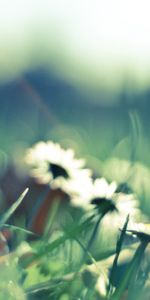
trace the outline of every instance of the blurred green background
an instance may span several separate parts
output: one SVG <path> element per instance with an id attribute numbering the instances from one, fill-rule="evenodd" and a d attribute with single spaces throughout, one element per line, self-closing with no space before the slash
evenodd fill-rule
<path id="1" fill-rule="evenodd" d="M 97 165 L 97 158 L 102 161 L 114 156 L 125 159 L 130 159 L 135 149 L 135 159 L 149 166 L 149 120 L 150 108 L 149 100 L 150 94 L 150 41 L 149 34 L 150 24 L 148 12 L 149 2 L 124 1 L 121 3 L 116 0 L 111 3 L 107 1 L 66 1 L 23 1 L 16 0 L 12 3 L 7 1 L 0 3 L 0 38 L 1 42 L 0 49 L 0 121 L 1 157 L 6 158 L 5 154 L 18 156 L 22 149 L 41 139 L 59 141 L 64 147 L 73 147 L 79 155 L 86 156 L 91 164 Z M 138 134 L 133 146 L 133 126 L 135 114 Z"/>
<path id="2" fill-rule="evenodd" d="M 51 139 L 59 142 L 66 147 L 72 147 L 80 154 L 90 157 L 95 157 L 101 160 L 104 160 L 112 156 L 116 156 L 125 159 L 130 159 L 132 151 L 132 134 L 133 130 L 131 121 L 135 114 L 138 119 L 138 140 L 135 141 L 136 155 L 136 159 L 148 165 L 149 165 L 149 132 L 150 118 L 149 91 L 148 89 L 139 93 L 132 93 L 126 87 L 122 91 L 115 96 L 118 101 L 114 104 L 105 105 L 99 101 L 105 97 L 111 98 L 115 95 L 106 91 L 104 95 L 101 91 L 97 93 L 80 91 L 70 84 L 57 77 L 42 70 L 26 74 L 22 77 L 0 86 L 0 124 L 1 150 L 11 155 L 15 155 L 17 151 L 21 151 L 22 148 L 26 147 L 39 140 L 44 140 Z M 92 101 L 94 97 L 98 101 Z"/>

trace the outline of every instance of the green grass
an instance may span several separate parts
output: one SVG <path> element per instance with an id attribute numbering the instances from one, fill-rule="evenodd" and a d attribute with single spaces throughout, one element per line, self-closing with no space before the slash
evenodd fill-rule
<path id="1" fill-rule="evenodd" d="M 1 268 L 1 276 L 5 275 L 5 283 L 2 282 L 0 286 L 1 290 L 1 299 L 4 300 L 6 296 L 10 299 L 26 299 L 30 300 L 39 299 L 52 299 L 56 300 L 79 299 L 104 299 L 121 300 L 125 292 L 128 291 L 128 299 L 134 299 L 138 288 L 140 297 L 135 299 L 141 299 L 147 292 L 147 282 L 149 270 L 147 265 L 141 265 L 144 260 L 144 253 L 149 241 L 142 240 L 135 244 L 134 239 L 129 246 L 126 242 L 126 231 L 128 220 L 125 223 L 122 232 L 117 234 L 116 242 L 116 248 L 109 252 L 111 244 L 105 249 L 102 256 L 98 258 L 94 253 L 91 246 L 94 248 L 95 240 L 90 238 L 93 231 L 97 226 L 96 216 L 86 217 L 81 214 L 71 225 L 71 222 L 67 228 L 59 227 L 59 236 L 54 232 L 46 240 L 44 233 L 35 240 L 28 240 L 28 234 L 32 233 L 20 227 L 12 225 L 4 224 L 15 211 L 27 192 L 27 189 L 14 204 L 1 217 L 1 227 L 6 227 L 13 232 L 24 231 L 25 237 L 20 239 L 19 246 L 11 253 L 5 256 L 0 260 Z M 122 252 L 127 248 L 131 249 L 131 253 L 129 257 L 124 256 L 124 260 L 121 265 L 125 265 L 121 275 L 122 279 L 114 286 L 115 278 L 119 276 L 120 269 L 120 264 L 119 259 Z M 26 254 L 20 249 L 25 239 L 28 241 L 29 250 L 25 250 Z M 104 215 L 104 211 L 99 208 L 98 213 L 101 217 L 101 221 L 105 217 L 105 214 L 110 214 L 109 209 Z M 99 247 L 99 254 L 102 253 L 103 245 L 99 239 L 98 243 Z M 97 285 L 98 278 L 102 278 L 98 288 Z M 104 294 L 104 278 L 107 278 Z M 147 278 L 143 278 L 146 272 Z M 95 239 L 98 239 L 95 232 Z M 101 222 L 99 222 L 99 227 L 101 227 Z M 110 228 L 110 233 L 114 230 Z M 89 238 L 90 240 L 90 248 L 89 245 Z M 143 292 L 141 295 L 141 288 Z M 57 222 L 57 216 L 55 221 Z"/>
<path id="2" fill-rule="evenodd" d="M 55 202 L 48 214 L 47 222 L 44 230 L 41 235 L 32 231 L 32 228 L 27 228 L 20 224 L 16 212 L 25 200 L 28 193 L 28 187 L 14 204 L 1 214 L 0 219 L 1 234 L 6 230 L 11 233 L 11 241 L 14 247 L 7 253 L 1 254 L 0 259 L 0 300 L 5 300 L 5 298 L 12 300 L 81 300 L 118 300 L 149 299 L 150 287 L 149 274 L 150 270 L 149 253 L 149 239 L 142 239 L 137 231 L 136 238 L 126 232 L 127 226 L 131 216 L 125 218 L 119 227 L 115 228 L 115 216 L 109 200 L 109 206 L 104 196 L 100 200 L 98 209 L 93 208 L 92 213 L 81 208 L 76 208 L 67 203 L 64 207 L 59 208 L 59 203 Z M 112 151 L 115 142 L 109 138 L 111 134 L 108 129 L 106 134 L 101 127 L 99 141 L 97 141 L 97 132 L 93 134 L 96 141 L 96 147 L 91 139 L 80 128 L 80 134 L 76 136 L 76 144 L 79 140 L 79 148 L 81 145 L 82 152 L 86 152 L 84 146 L 87 143 L 93 156 L 97 156 L 101 153 L 104 159 L 103 161 L 98 161 L 96 157 L 90 160 L 90 155 L 87 164 L 93 167 L 95 176 L 105 176 L 109 182 L 115 180 L 119 186 L 126 187 L 124 191 L 124 199 L 130 192 L 139 200 L 141 213 L 147 214 L 147 219 L 141 215 L 142 222 L 149 222 L 150 204 L 149 205 L 150 191 L 150 187 L 149 183 L 150 175 L 150 169 L 138 161 L 142 152 L 143 139 L 140 122 L 137 113 L 134 111 L 130 113 L 130 133 L 127 138 L 123 138 Z M 35 199 L 31 199 L 31 208 L 29 203 L 28 208 L 29 212 L 33 205 L 32 200 L 36 201 L 40 196 L 40 192 Z M 57 132 L 59 137 L 60 132 L 55 129 L 53 133 Z M 26 217 L 23 210 L 22 213 L 23 217 Z M 82 143 L 82 135 L 85 141 Z"/>

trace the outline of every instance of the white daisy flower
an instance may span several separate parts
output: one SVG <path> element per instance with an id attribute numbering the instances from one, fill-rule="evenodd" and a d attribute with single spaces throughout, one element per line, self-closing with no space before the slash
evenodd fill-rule
<path id="1" fill-rule="evenodd" d="M 31 148 L 27 150 L 25 157 L 25 162 L 30 168 L 31 175 L 35 177 L 38 181 L 43 183 L 50 184 L 52 188 L 60 188 L 69 194 L 74 192 L 77 188 L 80 181 L 84 186 L 89 184 L 86 182 L 90 182 L 91 172 L 89 169 L 84 169 L 85 161 L 82 159 L 76 159 L 74 152 L 72 149 L 65 150 L 58 144 L 49 141 L 46 143 L 41 141 Z"/>
<path id="2" fill-rule="evenodd" d="M 139 203 L 134 194 L 122 194 L 124 193 L 116 194 L 114 193 L 112 200 L 116 208 L 117 209 L 111 210 L 106 214 L 105 215 L 101 222 L 101 225 L 98 232 L 97 239 L 99 241 L 104 242 L 105 246 L 113 245 L 119 233 L 120 229 L 122 229 L 125 223 L 127 217 L 129 214 L 129 219 L 128 228 L 132 228 L 132 226 L 131 225 L 140 221 L 145 221 L 146 219 L 145 215 L 142 213 L 139 207 Z"/>
<path id="3" fill-rule="evenodd" d="M 103 228 L 107 230 L 110 228 L 118 231 L 124 224 L 126 219 L 129 214 L 130 218 L 130 222 L 137 222 L 141 220 L 145 220 L 145 216 L 143 216 L 139 207 L 139 203 L 134 194 L 127 194 L 120 192 L 119 194 L 117 191 L 117 186 L 116 182 L 108 183 L 105 178 L 95 179 L 94 183 L 90 182 L 86 190 L 83 185 L 78 189 L 81 192 L 77 196 L 73 196 L 71 200 L 72 205 L 83 207 L 82 208 L 91 212 L 94 208 L 97 209 L 96 212 L 104 212 L 105 216 L 102 221 Z"/>
<path id="4" fill-rule="evenodd" d="M 97 179 L 94 181 L 92 195 L 94 197 L 106 198 L 107 199 L 112 197 L 117 188 L 117 185 L 115 181 L 114 183 L 114 181 L 109 184 L 106 180 L 105 178 L 99 178 L 101 179 Z"/>
<path id="5" fill-rule="evenodd" d="M 105 178 L 99 178 L 101 179 L 96 179 L 93 183 L 91 179 L 86 187 L 83 183 L 83 182 L 80 181 L 80 186 L 78 190 L 79 192 L 77 196 L 78 197 L 74 197 L 74 194 L 71 200 L 72 205 L 79 206 L 85 209 L 86 210 L 93 209 L 95 206 L 92 204 L 97 204 L 93 202 L 96 201 L 104 199 L 108 199 L 112 197 L 117 187 L 117 185 L 114 181 L 110 184 L 107 182 Z"/>
<path id="6" fill-rule="evenodd" d="M 138 200 L 134 194 L 126 194 L 117 192 L 117 183 L 113 182 L 109 184 L 104 177 L 100 179 L 96 179 L 93 184 L 90 191 L 88 197 L 78 199 L 78 205 L 82 207 L 89 215 L 93 215 L 94 212 L 96 217 L 99 214 L 103 215 L 99 228 L 97 231 L 97 237 L 94 243 L 94 249 L 99 248 L 100 244 L 107 248 L 111 246 L 111 247 L 116 246 L 116 239 L 119 233 L 121 228 L 124 226 L 126 219 L 128 215 L 130 216 L 129 220 L 129 224 L 146 220 L 145 216 L 141 213 Z"/>
<path id="7" fill-rule="evenodd" d="M 121 227 L 122 228 L 128 215 L 129 215 L 129 224 L 132 224 L 139 221 L 139 220 L 143 220 L 146 218 L 145 217 L 142 213 L 139 207 L 139 203 L 134 194 L 125 194 L 121 193 L 119 194 L 115 194 L 113 198 L 113 201 L 116 207 L 116 210 L 114 210 L 113 215 L 113 217 L 111 214 L 107 214 L 103 219 L 102 221 L 103 227 L 107 229 L 110 228 L 110 229 L 118 231 Z"/>
<path id="8" fill-rule="evenodd" d="M 105 178 L 96 179 L 93 183 L 91 176 L 92 175 L 90 170 L 84 168 L 85 162 L 83 159 L 76 159 L 74 152 L 72 149 L 65 150 L 58 144 L 49 141 L 47 142 L 40 142 L 26 151 L 25 161 L 30 168 L 31 174 L 40 182 L 48 184 L 53 188 L 60 188 L 70 196 L 70 204 L 74 206 L 80 207 L 86 210 L 90 210 L 94 208 L 100 208 L 101 204 L 105 202 L 108 210 L 113 211 L 113 219 L 111 214 L 107 214 L 103 220 L 103 222 L 111 228 L 113 222 L 113 227 L 121 228 L 123 225 L 128 214 L 133 221 L 138 221 L 141 214 L 138 206 L 138 202 L 134 195 L 132 194 L 117 193 L 117 186 L 116 182 L 108 183 Z"/>

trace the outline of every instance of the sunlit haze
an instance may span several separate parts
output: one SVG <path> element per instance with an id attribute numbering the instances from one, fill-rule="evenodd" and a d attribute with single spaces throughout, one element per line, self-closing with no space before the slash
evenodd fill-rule
<path id="1" fill-rule="evenodd" d="M 127 80 L 129 85 L 137 85 L 141 87 L 149 84 L 150 75 L 150 20 L 149 16 L 150 4 L 147 0 L 142 1 L 128 0 L 124 1 L 114 0 L 115 1 L 89 0 L 84 1 L 80 0 L 73 1 L 67 0 L 58 1 L 46 0 L 15 0 L 13 1 L 0 1 L 0 38 L 1 42 L 0 51 L 0 76 L 1 80 L 7 80 L 19 75 L 23 72 L 39 66 L 44 66 L 49 70 L 57 73 L 63 78 L 80 86 L 99 87 L 107 87 L 114 88 L 122 87 L 123 82 Z"/>

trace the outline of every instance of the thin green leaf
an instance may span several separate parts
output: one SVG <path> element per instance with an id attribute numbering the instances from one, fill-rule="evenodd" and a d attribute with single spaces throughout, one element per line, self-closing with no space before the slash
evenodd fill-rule
<path id="1" fill-rule="evenodd" d="M 2 216 L 0 220 L 0 225 L 1 225 L 7 222 L 8 220 L 12 215 L 21 203 L 26 195 L 29 189 L 30 188 L 26 188 L 25 190 L 21 195 L 16 202 L 12 204 L 12 205 Z"/>
<path id="2" fill-rule="evenodd" d="M 115 255 L 112 267 L 110 274 L 109 285 L 108 293 L 112 292 L 111 291 L 111 284 L 112 286 L 114 281 L 115 275 L 117 272 L 117 266 L 119 255 L 121 251 L 123 243 L 125 236 L 126 230 L 128 225 L 129 219 L 129 214 L 126 219 L 125 223 L 122 230 L 121 229 L 121 233 L 117 242 L 116 249 L 116 255 Z"/>
<path id="3" fill-rule="evenodd" d="M 120 300 L 121 298 L 121 297 L 129 284 L 129 282 L 136 278 L 135 277 L 139 268 L 139 266 L 141 262 L 143 255 L 148 243 L 141 243 L 137 249 L 127 269 L 119 286 L 116 290 L 111 298 L 111 300 Z"/>
<path id="4" fill-rule="evenodd" d="M 34 236 L 38 236 L 38 235 L 30 231 L 20 227 L 8 224 L 1 224 L 0 227 L 3 228 L 8 228 L 13 231 L 20 231 L 25 233 L 26 234 Z"/>

